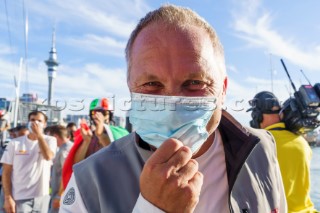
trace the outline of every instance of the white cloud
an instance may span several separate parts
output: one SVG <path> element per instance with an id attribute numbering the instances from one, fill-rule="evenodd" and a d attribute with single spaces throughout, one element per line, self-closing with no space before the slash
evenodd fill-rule
<path id="1" fill-rule="evenodd" d="M 13 81 L 13 78 L 15 71 L 16 73 L 18 69 L 17 65 L 11 63 L 1 58 L 0 59 L 0 67 L 1 83 L 2 86 L 2 80 L 6 81 L 10 80 L 9 79 Z"/>
<path id="2" fill-rule="evenodd" d="M 57 78 L 55 80 L 55 88 L 56 96 L 64 97 L 68 98 L 68 96 L 77 97 L 91 97 L 102 96 L 106 94 L 124 94 L 126 90 L 126 75 L 125 70 L 119 69 L 109 69 L 102 66 L 98 64 L 86 64 L 82 67 L 76 67 L 60 66 L 57 74 Z M 35 84 L 41 82 L 41 84 L 46 91 L 47 87 L 47 77 L 46 68 L 40 72 L 35 71 L 30 74 L 30 83 Z"/>
<path id="3" fill-rule="evenodd" d="M 113 38 L 107 36 L 105 37 L 101 37 L 96 35 L 90 34 L 80 38 L 74 38 L 70 37 L 62 41 L 63 43 L 74 46 L 83 48 L 96 53 L 110 55 L 124 57 L 124 51 L 126 43 L 124 42 L 118 41 Z"/>
<path id="4" fill-rule="evenodd" d="M 71 67 L 64 65 L 59 66 L 57 77 L 54 82 L 54 91 L 52 103 L 59 102 L 58 106 L 62 107 L 64 102 L 66 107 L 62 114 L 87 114 L 89 103 L 95 98 L 107 97 L 110 100 L 114 100 L 114 104 L 112 106 L 117 116 L 125 116 L 125 111 L 121 111 L 123 110 L 121 99 L 129 97 L 129 93 L 126 82 L 126 72 L 124 68 L 109 69 L 99 64 L 88 63 L 83 65 L 82 67 Z M 47 100 L 48 82 L 47 69 L 43 62 L 35 59 L 31 59 L 28 64 L 28 78 L 29 88 L 26 84 L 26 74 L 24 69 L 21 80 L 20 94 L 25 93 L 37 93 L 40 100 Z M 0 68 L 1 84 L 0 97 L 6 97 L 12 100 L 15 95 L 13 77 L 17 72 L 18 66 L 11 63 L 0 59 Z M 83 101 L 84 109 L 79 111 L 70 111 L 71 108 L 76 109 L 70 105 L 72 104 L 79 105 L 78 101 Z"/>
<path id="5" fill-rule="evenodd" d="M 57 77 L 54 82 L 55 97 L 71 98 L 84 97 L 96 97 L 113 94 L 124 96 L 128 94 L 128 91 L 126 83 L 126 71 L 120 68 L 116 69 L 110 69 L 98 64 L 86 64 L 82 67 L 76 67 L 62 66 L 58 68 Z M 29 87 L 31 91 L 36 90 L 46 98 L 48 84 L 47 67 L 40 61 L 35 62 L 30 62 L 28 65 L 28 77 Z M 8 70 L 11 66 L 13 70 L 18 70 L 17 66 L 0 59 L 1 88 L 3 89 L 3 85 L 11 83 L 13 89 L 13 77 L 16 72 L 17 76 L 17 71 Z M 27 92 L 29 91 L 24 91 L 26 87 L 26 75 L 25 70 L 22 72 L 21 92 Z M 0 96 L 6 95 L 3 92 Z"/>
<path id="6" fill-rule="evenodd" d="M 14 54 L 16 51 L 14 47 L 10 47 L 9 45 L 1 44 L 0 42 L 0 55 L 7 55 Z"/>
<path id="7" fill-rule="evenodd" d="M 226 68 L 227 68 L 227 72 L 230 71 L 235 73 L 239 73 L 238 69 L 233 65 L 227 65 Z"/>
<path id="8" fill-rule="evenodd" d="M 67 3 L 62 0 L 48 0 L 44 2 L 34 1 L 29 1 L 29 7 L 31 11 L 45 18 L 49 18 L 53 21 L 57 21 L 59 23 L 66 23 L 71 27 L 76 27 L 96 29 L 102 32 L 107 32 L 117 36 L 124 37 L 124 38 L 128 37 L 131 31 L 135 25 L 138 18 L 150 8 L 142 1 L 125 1 L 107 0 L 109 1 L 99 0 L 86 1 L 80 0 L 69 0 Z"/>
<path id="9" fill-rule="evenodd" d="M 124 57 L 124 50 L 126 41 L 139 18 L 143 16 L 151 8 L 142 0 L 127 1 L 111 0 L 93 0 L 89 1 L 85 0 L 71 0 L 67 1 L 59 0 L 46 0 L 42 1 L 30 0 L 25 2 L 29 17 L 30 34 L 29 41 L 39 42 L 43 40 L 45 30 L 50 37 L 50 29 L 52 25 L 56 25 L 57 38 L 57 43 L 62 43 L 80 51 L 97 53 L 107 55 Z M 126 84 L 126 69 L 119 64 L 119 68 L 110 69 L 103 65 L 90 61 L 85 61 L 81 59 L 70 58 L 68 62 L 59 66 L 57 76 L 54 83 L 54 98 L 61 98 L 66 99 L 81 98 L 90 100 L 97 97 L 107 97 L 114 95 L 120 98 L 130 96 Z M 28 66 L 28 75 L 29 89 L 27 90 L 25 73 L 23 73 L 21 85 L 21 93 L 36 91 L 43 100 L 47 97 L 48 85 L 47 69 L 39 55 L 29 55 Z M 15 38 L 14 45 L 18 45 L 23 46 L 23 31 L 22 2 L 9 2 L 8 6 L 9 12 L 9 19 L 12 37 Z M 0 68 L 1 84 L 0 97 L 14 97 L 13 75 L 17 73 L 18 67 L 7 60 L 0 58 Z M 10 54 L 8 46 L 0 45 L 0 55 L 6 55 Z M 5 16 L 0 13 L 0 19 L 5 23 Z M 7 30 L 6 25 L 1 25 L 0 29 Z M 61 53 L 60 57 L 64 57 Z M 107 56 L 105 60 L 109 60 Z"/>
<path id="10" fill-rule="evenodd" d="M 230 78 L 228 80 L 228 84 L 227 95 L 225 105 L 227 107 L 227 111 L 233 115 L 236 119 L 244 125 L 249 125 L 249 121 L 251 118 L 250 113 L 245 111 L 250 108 L 249 101 L 259 92 L 266 90 L 271 92 L 270 80 L 261 78 L 256 78 L 250 76 L 244 79 L 244 83 L 239 83 L 235 80 Z M 274 81 L 274 88 L 278 88 L 273 91 L 273 92 L 280 102 L 287 100 L 292 93 L 291 85 L 289 84 L 287 79 L 278 79 Z M 287 87 L 291 92 L 291 94 L 288 92 Z"/>
<path id="11" fill-rule="evenodd" d="M 255 16 L 257 12 L 260 8 L 261 4 L 261 0 L 244 0 L 240 1 L 234 0 L 234 3 L 237 4 L 238 8 L 238 10 L 242 11 L 245 10 L 246 12 L 246 16 Z"/>
<path id="12" fill-rule="evenodd" d="M 142 0 L 129 1 L 107 0 L 93 0 L 89 1 L 83 0 L 69 0 L 68 2 L 61 0 L 52 0 L 40 1 L 30 0 L 27 5 L 29 12 L 29 22 L 34 31 L 42 29 L 51 25 L 56 25 L 57 36 L 61 38 L 58 42 L 63 43 L 77 49 L 85 50 L 96 53 L 117 56 L 123 56 L 124 52 L 125 42 L 137 23 L 140 17 L 150 10 L 149 6 Z"/>
<path id="13" fill-rule="evenodd" d="M 270 79 L 251 77 L 253 76 L 248 76 L 250 77 L 247 77 L 245 81 L 249 83 L 263 86 L 272 84 Z M 273 82 L 274 85 L 282 85 L 287 82 L 288 82 L 287 79 L 274 79 Z"/>
<path id="14" fill-rule="evenodd" d="M 88 105 L 94 98 L 105 97 L 115 101 L 116 106 L 112 106 L 114 109 L 116 114 L 119 115 L 124 116 L 124 112 L 121 111 L 118 105 L 119 99 L 130 96 L 129 95 L 126 82 L 126 71 L 120 68 L 114 69 L 109 69 L 101 65 L 97 64 L 86 64 L 83 68 L 79 68 L 64 66 L 60 68 L 57 78 L 55 82 L 56 83 L 55 87 L 57 88 L 56 92 L 56 96 L 70 102 L 74 99 L 80 100 L 84 100 L 85 107 L 89 106 Z"/>
<path id="15" fill-rule="evenodd" d="M 262 12 L 260 16 L 256 15 L 260 5 L 255 5 L 254 7 L 250 7 L 246 10 L 245 7 L 240 7 L 240 9 L 233 11 L 234 18 L 233 27 L 236 32 L 238 37 L 246 41 L 249 47 L 257 48 L 261 48 L 265 49 L 275 55 L 286 58 L 288 60 L 292 63 L 306 68 L 312 70 L 320 70 L 320 44 L 309 46 L 300 44 L 295 38 L 281 35 L 281 34 L 272 28 L 272 18 L 269 12 Z M 253 1 L 256 2 L 260 1 Z"/>

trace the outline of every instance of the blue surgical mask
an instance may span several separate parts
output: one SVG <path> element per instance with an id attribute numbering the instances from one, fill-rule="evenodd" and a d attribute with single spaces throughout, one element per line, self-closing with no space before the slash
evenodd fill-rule
<path id="1" fill-rule="evenodd" d="M 32 127 L 32 122 L 30 121 L 27 123 L 27 127 L 30 133 L 34 132 L 33 131 L 31 125 Z"/>
<path id="2" fill-rule="evenodd" d="M 129 117 L 133 128 L 140 137 L 146 142 L 154 147 L 159 148 L 164 141 L 170 138 L 174 138 L 180 140 L 184 145 L 189 147 L 193 153 L 197 151 L 207 139 L 209 136 L 206 127 L 216 107 L 216 98 L 212 97 L 196 97 L 174 96 L 165 96 L 141 94 L 137 93 L 131 93 L 131 109 L 129 113 Z"/>

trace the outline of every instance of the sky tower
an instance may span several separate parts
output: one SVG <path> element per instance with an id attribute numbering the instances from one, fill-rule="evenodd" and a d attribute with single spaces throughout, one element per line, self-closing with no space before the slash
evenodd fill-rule
<path id="1" fill-rule="evenodd" d="M 49 59 L 45 61 L 46 64 L 48 68 L 48 82 L 49 80 L 48 89 L 48 105 L 51 105 L 51 101 L 53 96 L 53 84 L 57 74 L 57 68 L 59 64 L 57 60 L 57 54 L 55 44 L 55 29 L 53 30 L 52 39 L 52 45 L 51 49 L 49 53 Z"/>

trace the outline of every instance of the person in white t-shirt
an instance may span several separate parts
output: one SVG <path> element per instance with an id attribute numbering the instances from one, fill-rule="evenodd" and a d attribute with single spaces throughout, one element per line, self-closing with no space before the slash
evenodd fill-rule
<path id="1" fill-rule="evenodd" d="M 47 212 L 50 198 L 49 195 L 49 191 L 50 171 L 52 163 L 57 147 L 57 143 L 56 138 L 42 134 L 47 122 L 47 117 L 42 111 L 31 111 L 28 116 L 29 121 L 28 126 L 30 133 L 27 135 L 16 138 L 10 142 L 6 148 L 2 157 L 1 162 L 3 165 L 3 171 L 2 180 L 5 199 L 4 204 L 4 208 L 5 212 Z"/>
<path id="2" fill-rule="evenodd" d="M 2 146 L 4 146 L 6 141 L 7 133 L 8 129 L 10 129 L 10 123 L 8 118 L 8 114 L 5 109 L 0 109 L 0 141 Z"/>

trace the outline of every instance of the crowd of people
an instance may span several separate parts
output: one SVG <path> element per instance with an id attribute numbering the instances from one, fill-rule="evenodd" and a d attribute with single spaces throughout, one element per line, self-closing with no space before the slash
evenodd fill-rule
<path id="1" fill-rule="evenodd" d="M 74 212 L 78 213 L 135 212 L 191 212 L 280 213 L 317 212 L 310 198 L 310 166 L 311 150 L 307 143 L 301 136 L 289 131 L 281 120 L 281 106 L 274 94 L 266 91 L 257 94 L 250 103 L 252 120 L 249 127 L 245 127 L 232 117 L 223 107 L 228 85 L 223 48 L 215 31 L 204 19 L 190 9 L 172 5 L 164 5 L 143 17 L 133 31 L 126 46 L 127 74 L 127 81 L 131 96 L 130 122 L 134 131 L 130 133 L 125 129 L 114 125 L 112 120 L 113 114 L 105 98 L 93 100 L 90 105 L 90 123 L 82 122 L 79 127 L 74 124 L 47 126 L 47 117 L 42 111 L 29 112 L 27 128 L 15 131 L 13 138 L 5 148 L 1 161 L 3 169 L 2 175 L 3 205 L 5 212 Z"/>
<path id="2" fill-rule="evenodd" d="M 2 171 L 2 184 L 0 200 L 1 207 L 0 212 L 59 212 L 61 197 L 64 190 L 72 173 L 72 166 L 119 138 L 129 133 L 125 129 L 114 125 L 112 118 L 113 112 L 109 109 L 108 100 L 105 98 L 93 100 L 90 106 L 90 122 L 83 120 L 79 128 L 74 122 L 66 125 L 47 125 L 48 118 L 44 112 L 40 111 L 33 111 L 29 113 L 27 124 L 8 129 L 11 139 L 9 143 L 2 147 L 3 153 L 1 157 Z"/>

